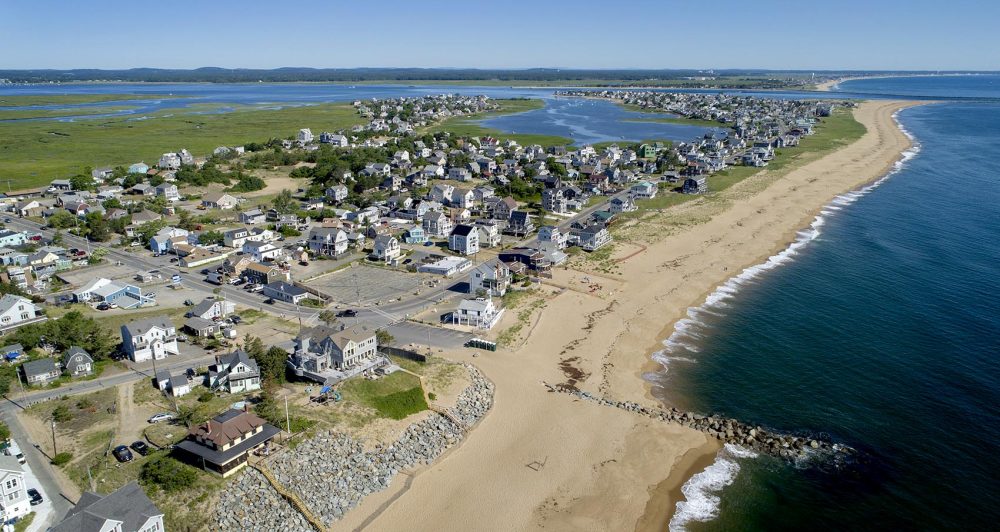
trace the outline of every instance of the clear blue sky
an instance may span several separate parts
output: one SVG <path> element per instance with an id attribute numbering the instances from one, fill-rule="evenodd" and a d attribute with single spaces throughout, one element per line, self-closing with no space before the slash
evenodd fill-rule
<path id="1" fill-rule="evenodd" d="M 0 68 L 193 68 L 203 66 L 270 68 L 285 66 L 332 67 L 444 67 L 523 68 L 528 67 L 639 68 L 896 69 L 1000 70 L 1000 1 L 994 0 L 717 0 L 713 1 L 683 0 L 542 0 L 456 1 L 328 0 L 316 2 L 285 0 L 122 1 L 118 0 L 0 0 Z"/>

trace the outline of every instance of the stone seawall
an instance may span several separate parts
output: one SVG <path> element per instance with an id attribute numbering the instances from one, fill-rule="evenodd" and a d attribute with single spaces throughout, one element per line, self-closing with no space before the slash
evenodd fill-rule
<path id="1" fill-rule="evenodd" d="M 678 423 L 705 433 L 722 441 L 750 449 L 754 451 L 792 461 L 799 462 L 813 458 L 822 458 L 835 465 L 851 461 L 858 454 L 856 450 L 848 446 L 830 442 L 828 438 L 819 436 L 809 437 L 777 432 L 760 426 L 751 425 L 735 419 L 713 415 L 704 415 L 679 411 L 674 408 L 664 410 L 646 407 L 630 401 L 619 401 L 598 397 L 588 392 L 545 384 L 551 392 L 571 394 L 581 399 L 632 412 L 662 421 Z"/>
<path id="2" fill-rule="evenodd" d="M 388 488 L 395 476 L 401 471 L 415 466 L 429 464 L 448 449 L 461 441 L 465 432 L 483 417 L 492 406 L 494 387 L 474 366 L 466 365 L 472 383 L 459 395 L 455 406 L 447 409 L 452 418 L 461 422 L 461 427 L 444 415 L 432 413 L 427 419 L 411 424 L 398 439 L 388 444 L 381 444 L 366 452 L 361 441 L 333 430 L 323 432 L 274 458 L 268 465 L 278 483 L 296 494 L 306 506 L 328 526 L 343 517 L 345 513 L 357 506 L 365 496 Z M 248 471 L 224 493 L 217 512 L 218 529 L 222 531 L 252 530 L 260 524 L 269 530 L 300 530 L 293 527 L 300 521 L 307 531 L 311 528 L 304 518 L 273 489 L 259 472 Z M 297 521 L 270 528 L 265 527 L 273 522 L 270 515 L 288 510 L 296 513 Z M 261 497 L 245 495 L 259 492 L 274 496 Z M 231 504 L 232 500 L 242 500 L 240 505 Z"/>

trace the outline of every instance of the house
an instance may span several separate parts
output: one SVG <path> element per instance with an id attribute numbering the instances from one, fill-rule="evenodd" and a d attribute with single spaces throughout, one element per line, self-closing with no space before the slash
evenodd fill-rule
<path id="1" fill-rule="evenodd" d="M 423 176 L 429 179 L 437 178 L 441 178 L 445 176 L 445 171 L 443 167 L 439 165 L 434 164 L 430 164 L 425 166 L 421 172 Z"/>
<path id="2" fill-rule="evenodd" d="M 508 265 L 513 270 L 512 263 L 520 263 L 524 265 L 528 271 L 543 272 L 550 270 L 551 266 L 544 254 L 538 250 L 529 248 L 515 248 L 504 251 L 499 254 L 499 259 Z"/>
<path id="3" fill-rule="evenodd" d="M 297 304 L 304 299 L 308 298 L 309 294 L 306 290 L 283 281 L 276 281 L 265 285 L 263 292 L 264 296 L 277 300 L 290 303 Z"/>
<path id="4" fill-rule="evenodd" d="M 0 298 L 0 335 L 21 326 L 31 323 L 45 321 L 47 318 L 35 304 L 29 299 L 13 294 L 6 294 Z"/>
<path id="5" fill-rule="evenodd" d="M 137 213 L 133 213 L 131 219 L 131 223 L 138 226 L 145 225 L 145 224 L 158 221 L 162 219 L 161 215 L 145 209 Z"/>
<path id="6" fill-rule="evenodd" d="M 517 203 L 512 197 L 508 196 L 502 199 L 493 197 L 488 208 L 493 219 L 502 220 L 507 220 L 510 218 L 510 214 L 517 208 Z"/>
<path id="7" fill-rule="evenodd" d="M 250 209 L 239 214 L 239 221 L 244 224 L 252 225 L 266 223 L 266 215 L 260 208 Z"/>
<path id="8" fill-rule="evenodd" d="M 25 483 L 25 474 L 22 465 L 15 456 L 0 455 L 0 522 L 7 523 L 22 518 L 32 512 L 31 504 L 26 492 L 29 487 Z"/>
<path id="9" fill-rule="evenodd" d="M 85 492 L 63 520 L 48 531 L 50 532 L 164 532 L 163 512 L 159 511 L 134 480 L 108 495 L 100 495 L 90 492 Z"/>
<path id="10" fill-rule="evenodd" d="M 281 431 L 254 414 L 244 410 L 231 409 L 191 429 L 186 439 L 176 446 L 179 454 L 192 464 L 225 477 L 237 472 L 245 466 L 250 453 L 266 445 Z"/>
<path id="11" fill-rule="evenodd" d="M 49 189 L 53 191 L 69 191 L 73 189 L 71 180 L 65 179 L 56 179 L 51 182 Z"/>
<path id="12" fill-rule="evenodd" d="M 164 254 L 174 250 L 174 246 L 178 244 L 186 244 L 190 233 L 186 230 L 172 227 L 164 227 L 157 232 L 154 236 L 150 238 L 149 247 L 154 254 Z"/>
<path id="13" fill-rule="evenodd" d="M 347 234 L 341 228 L 316 227 L 311 230 L 307 242 L 309 250 L 315 255 L 320 255 L 334 257 L 342 255 L 348 251 L 349 242 Z"/>
<path id="14" fill-rule="evenodd" d="M 264 265 L 256 262 L 251 262 L 241 272 L 242 276 L 246 278 L 249 282 L 266 285 L 273 282 L 282 280 L 287 281 L 289 277 L 288 273 L 275 266 Z"/>
<path id="15" fill-rule="evenodd" d="M 455 189 L 454 186 L 444 183 L 438 183 L 433 186 L 429 194 L 430 200 L 445 204 L 451 203 Z"/>
<path id="16" fill-rule="evenodd" d="M 708 192 L 707 177 L 702 177 L 692 176 L 685 179 L 683 185 L 683 193 L 688 194 L 699 194 Z"/>
<path id="17" fill-rule="evenodd" d="M 560 214 L 568 212 L 568 200 L 565 196 L 563 190 L 559 188 L 548 188 L 542 191 L 542 205 L 543 209 Z"/>
<path id="18" fill-rule="evenodd" d="M 471 189 L 455 188 L 451 195 L 451 204 L 460 208 L 467 209 L 472 208 L 475 203 L 475 194 Z"/>
<path id="19" fill-rule="evenodd" d="M 289 363 L 294 367 L 302 367 L 313 373 L 321 373 L 329 369 L 347 370 L 376 359 L 378 355 L 378 342 L 375 330 L 359 324 L 349 327 L 334 328 L 323 326 L 318 326 L 303 332 L 295 340 L 295 351 Z"/>
<path id="20" fill-rule="evenodd" d="M 134 163 L 129 166 L 127 170 L 129 174 L 145 174 L 151 169 L 148 165 L 143 162 Z"/>
<path id="21" fill-rule="evenodd" d="M 147 319 L 133 321 L 121 326 L 122 347 L 127 356 L 134 362 L 142 362 L 154 359 L 164 359 L 169 354 L 179 354 L 176 329 L 168 317 L 162 316 Z"/>
<path id="22" fill-rule="evenodd" d="M 471 180 L 472 176 L 471 172 L 468 169 L 459 167 L 451 167 L 448 171 L 448 178 L 453 180 L 462 181 L 467 181 Z"/>
<path id="23" fill-rule="evenodd" d="M 282 249 L 269 242 L 253 241 L 247 241 L 243 244 L 242 251 L 250 256 L 254 261 L 261 262 L 279 258 L 283 253 Z"/>
<path id="24" fill-rule="evenodd" d="M 21 217 L 36 216 L 41 215 L 41 212 L 44 210 L 40 203 L 36 200 L 28 199 L 15 204 L 15 210 Z"/>
<path id="25" fill-rule="evenodd" d="M 508 221 L 507 232 L 516 236 L 525 236 L 533 232 L 535 228 L 529 212 L 516 210 L 512 211 Z"/>
<path id="26" fill-rule="evenodd" d="M 475 299 L 466 299 L 461 301 L 457 310 L 451 314 L 453 324 L 474 326 L 483 329 L 491 329 L 501 318 L 505 309 L 495 307 L 492 298 L 477 298 Z"/>
<path id="27" fill-rule="evenodd" d="M 170 202 L 175 202 L 180 200 L 180 196 L 176 185 L 169 183 L 163 183 L 155 187 L 155 192 L 156 196 L 161 196 Z"/>
<path id="28" fill-rule="evenodd" d="M 550 245 L 556 249 L 563 249 L 567 246 L 568 234 L 561 232 L 557 226 L 546 225 L 539 228 L 537 239 L 540 245 Z"/>
<path id="29" fill-rule="evenodd" d="M 570 239 L 574 243 L 586 251 L 594 251 L 611 242 L 611 234 L 603 224 L 598 223 L 588 225 L 580 229 L 575 229 L 571 231 Z"/>
<path id="30" fill-rule="evenodd" d="M 250 239 L 250 232 L 248 228 L 236 228 L 223 232 L 223 245 L 236 249 L 242 249 L 243 245 Z"/>
<path id="31" fill-rule="evenodd" d="M 303 128 L 298 131 L 296 139 L 299 145 L 307 144 L 313 142 L 314 138 L 313 134 L 309 128 Z"/>
<path id="32" fill-rule="evenodd" d="M 83 375 L 88 375 L 92 373 L 94 368 L 94 361 L 87 351 L 77 346 L 73 346 L 64 353 L 62 364 L 64 371 L 74 378 Z"/>
<path id="33" fill-rule="evenodd" d="M 2 230 L 0 233 L 0 247 L 14 247 L 22 245 L 27 242 L 27 234 L 24 232 L 16 232 L 8 230 Z"/>
<path id="34" fill-rule="evenodd" d="M 504 296 L 512 281 L 512 274 L 509 267 L 498 259 L 491 259 L 474 268 L 470 273 L 469 284 L 469 293 L 479 295 L 499 297 Z"/>
<path id="35" fill-rule="evenodd" d="M 149 301 L 144 297 L 140 288 L 134 285 L 104 278 L 98 278 L 92 280 L 81 288 L 72 292 L 74 302 L 81 303 L 95 302 L 112 304 L 124 309 L 136 308 Z"/>
<path id="36" fill-rule="evenodd" d="M 336 202 L 342 202 L 346 200 L 348 196 L 349 192 L 348 188 L 343 184 L 330 187 L 326 189 L 325 194 L 327 198 Z"/>
<path id="37" fill-rule="evenodd" d="M 648 181 L 640 181 L 632 186 L 630 189 L 630 193 L 633 198 L 640 199 L 651 199 L 656 197 L 658 190 L 658 186 Z"/>
<path id="38" fill-rule="evenodd" d="M 418 266 L 417 271 L 423 273 L 429 273 L 439 275 L 446 277 L 451 277 L 457 274 L 465 271 L 469 269 L 473 266 L 472 262 L 468 259 L 460 257 L 445 257 L 438 260 Z"/>
<path id="39" fill-rule="evenodd" d="M 638 208 L 631 197 L 626 196 L 624 197 L 618 196 L 613 198 L 609 202 L 609 212 L 617 214 L 636 211 Z"/>
<path id="40" fill-rule="evenodd" d="M 29 384 L 43 384 L 58 378 L 61 373 L 55 359 L 51 358 L 42 358 L 28 361 L 21 365 L 25 377 L 25 381 Z"/>
<path id="41" fill-rule="evenodd" d="M 449 237 L 449 249 L 462 255 L 472 255 L 479 252 L 479 232 L 475 227 L 470 225 L 460 224 L 455 227 Z"/>
<path id="42" fill-rule="evenodd" d="M 426 236 L 442 237 L 446 237 L 450 235 L 453 229 L 453 222 L 445 214 L 435 211 L 429 211 L 424 217 L 422 223 Z"/>
<path id="43" fill-rule="evenodd" d="M 238 349 L 231 353 L 216 357 L 216 364 L 209 367 L 207 386 L 213 390 L 224 390 L 229 393 L 239 393 L 259 390 L 261 386 L 260 372 L 257 364 L 244 350 Z"/>
<path id="44" fill-rule="evenodd" d="M 198 337 L 212 337 L 221 331 L 219 324 L 209 319 L 205 319 L 197 316 L 192 316 L 185 321 L 183 328 L 188 333 Z"/>
<path id="45" fill-rule="evenodd" d="M 191 386 L 189 381 L 185 375 L 181 374 L 179 375 L 171 375 L 168 380 L 169 384 L 168 389 L 170 394 L 174 397 L 180 397 L 186 395 L 191 392 Z"/>
<path id="46" fill-rule="evenodd" d="M 417 225 L 413 225 L 403 233 L 403 241 L 408 244 L 422 244 L 427 241 L 423 228 Z"/>
<path id="47" fill-rule="evenodd" d="M 201 206 L 211 209 L 221 209 L 225 210 L 235 208 L 239 202 L 237 198 L 226 193 L 215 192 L 205 194 L 202 198 Z"/>
<path id="48" fill-rule="evenodd" d="M 223 318 L 235 312 L 235 303 L 227 300 L 219 299 L 210 299 L 206 298 L 192 308 L 185 314 L 189 317 L 196 317 L 208 320 L 212 320 L 216 318 Z"/>
<path id="49" fill-rule="evenodd" d="M 379 235 L 374 239 L 373 250 L 371 257 L 377 260 L 389 263 L 392 262 L 399 257 L 401 252 L 398 239 L 390 235 Z"/>
<path id="50" fill-rule="evenodd" d="M 22 345 L 17 343 L 1 347 L 0 350 L 0 355 L 5 360 L 9 362 L 15 360 L 24 354 L 24 349 Z"/>
<path id="51" fill-rule="evenodd" d="M 348 139 L 345 135 L 337 134 L 332 134 L 324 132 L 320 136 L 320 143 L 327 143 L 339 147 L 347 147 L 349 143 Z"/>

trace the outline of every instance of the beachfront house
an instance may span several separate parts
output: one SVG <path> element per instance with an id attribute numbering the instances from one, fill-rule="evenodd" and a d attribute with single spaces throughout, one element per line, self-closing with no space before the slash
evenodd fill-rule
<path id="1" fill-rule="evenodd" d="M 480 249 L 479 244 L 479 232 L 475 226 L 470 225 L 460 224 L 455 227 L 449 237 L 449 249 L 461 255 L 472 255 L 478 253 Z"/>
<path id="2" fill-rule="evenodd" d="M 231 409 L 191 429 L 186 439 L 176 446 L 179 455 L 189 463 L 226 478 L 246 466 L 249 453 L 267 445 L 281 431 L 254 414 L 247 411 Z"/>
<path id="3" fill-rule="evenodd" d="M 491 259 L 477 266 L 470 272 L 469 285 L 469 293 L 484 296 L 488 296 L 501 297 L 505 295 L 512 282 L 512 274 L 510 268 L 503 262 L 498 259 Z"/>
<path id="4" fill-rule="evenodd" d="M 208 387 L 213 390 L 223 390 L 229 393 L 239 393 L 259 390 L 261 386 L 260 372 L 257 364 L 244 350 L 238 349 L 228 354 L 216 357 L 216 364 L 209 367 L 207 382 Z"/>
<path id="5" fill-rule="evenodd" d="M 0 519 L 5 523 L 20 519 L 32 512 L 31 504 L 27 492 L 28 486 L 25 482 L 25 474 L 23 466 L 15 456 L 0 455 Z"/>
<path id="6" fill-rule="evenodd" d="M 163 519 L 164 515 L 145 494 L 137 482 L 133 481 L 107 495 L 101 495 L 91 492 L 85 492 L 63 520 L 50 529 L 50 532 L 161 532 L 165 530 Z"/>

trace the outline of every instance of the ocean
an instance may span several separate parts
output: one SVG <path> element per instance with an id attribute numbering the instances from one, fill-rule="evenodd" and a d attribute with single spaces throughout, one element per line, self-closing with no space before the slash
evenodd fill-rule
<path id="1" fill-rule="evenodd" d="M 888 176 L 870 186 L 834 199 L 786 251 L 726 282 L 677 326 L 656 357 L 664 369 L 649 375 L 656 396 L 668 404 L 703 412 L 717 412 L 786 431 L 821 434 L 864 451 L 866 460 L 847 470 L 796 466 L 727 445 L 712 465 L 685 484 L 670 530 L 993 530 L 1000 517 L 996 501 L 1000 496 L 1000 302 L 1000 160 L 995 156 L 1000 142 L 1000 76 L 876 79 L 842 82 L 842 89 L 879 96 L 908 95 L 948 100 L 904 110 L 896 118 L 916 143 Z"/>

